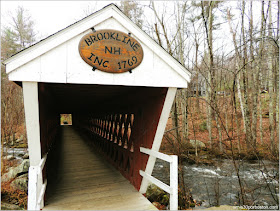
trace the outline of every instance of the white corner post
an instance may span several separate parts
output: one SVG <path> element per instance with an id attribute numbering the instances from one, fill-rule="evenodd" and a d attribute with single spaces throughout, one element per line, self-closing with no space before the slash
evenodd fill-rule
<path id="1" fill-rule="evenodd" d="M 23 88 L 24 104 L 25 116 L 27 135 L 29 155 L 30 165 L 29 170 L 28 193 L 28 210 L 37 210 L 43 207 L 43 202 L 40 203 L 40 206 L 37 205 L 37 201 L 40 196 L 40 191 L 42 188 L 43 183 L 42 172 L 40 172 L 41 150 L 40 135 L 39 112 L 38 89 L 38 82 L 28 82 L 22 81 Z"/>
<path id="2" fill-rule="evenodd" d="M 38 166 L 40 162 L 41 158 L 41 152 L 40 135 L 39 114 L 38 88 L 38 83 L 36 82 L 22 82 L 23 88 L 24 103 L 25 117 L 27 134 L 28 146 L 29 152 L 30 166 Z"/>
<path id="3" fill-rule="evenodd" d="M 161 114 L 156 132 L 151 150 L 158 152 L 159 151 L 163 136 L 165 129 L 169 116 L 174 99 L 176 94 L 177 88 L 171 87 L 169 87 L 166 96 Z M 146 174 L 151 175 L 156 161 L 156 157 L 152 156 L 149 156 L 145 171 Z M 145 178 L 143 178 L 141 184 L 139 192 L 143 194 L 146 193 L 147 187 L 148 189 L 149 181 Z M 177 185 L 175 186 L 178 186 L 178 182 Z"/>
<path id="4" fill-rule="evenodd" d="M 170 196 L 170 210 L 178 210 L 178 156 L 176 155 L 170 155 L 172 161 L 170 163 L 170 185 L 171 189 Z"/>

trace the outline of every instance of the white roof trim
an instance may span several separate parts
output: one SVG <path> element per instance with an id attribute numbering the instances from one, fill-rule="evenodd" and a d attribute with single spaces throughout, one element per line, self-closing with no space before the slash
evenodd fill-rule
<path id="1" fill-rule="evenodd" d="M 151 50 L 165 61 L 169 61 L 167 63 L 174 69 L 178 71 L 179 74 L 185 78 L 185 79 L 190 77 L 191 75 L 191 73 L 187 71 L 185 67 L 181 64 L 173 57 L 169 54 L 160 46 L 148 35 L 135 24 L 125 15 L 118 9 L 116 7 L 114 8 L 117 13 L 118 17 L 116 16 L 114 17 L 118 20 L 120 20 L 122 18 L 134 24 L 124 26 L 132 32 L 137 31 L 137 35 L 135 32 L 134 34 L 138 39 L 147 44 L 147 45 Z M 189 78 L 188 82 L 190 80 Z"/>
<path id="2" fill-rule="evenodd" d="M 147 44 L 152 51 L 160 57 L 183 77 L 185 80 L 190 81 L 190 72 L 174 58 L 170 55 L 149 36 L 136 25 L 113 4 L 112 4 L 98 11 L 78 22 L 64 29 L 28 48 L 6 60 L 3 62 L 6 66 L 6 72 L 9 73 L 19 67 L 40 56 L 74 37 L 88 30 L 93 27 L 92 22 L 96 25 L 112 17 L 116 19 L 121 23 L 131 23 L 124 26 L 136 37 L 143 42 Z"/>

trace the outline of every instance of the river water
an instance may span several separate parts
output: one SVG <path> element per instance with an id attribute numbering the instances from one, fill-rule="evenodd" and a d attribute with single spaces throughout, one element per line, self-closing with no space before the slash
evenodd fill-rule
<path id="1" fill-rule="evenodd" d="M 4 156 L 8 155 L 12 155 L 17 159 L 22 160 L 22 156 L 27 153 L 28 153 L 28 148 L 9 148 L 3 147 L 3 152 Z"/>
<path id="2" fill-rule="evenodd" d="M 214 166 L 206 165 L 193 165 L 185 163 L 183 166 L 184 177 L 185 183 L 191 194 L 194 200 L 202 202 L 202 207 L 207 207 L 219 205 L 231 205 L 235 206 L 240 205 L 240 188 L 237 175 L 232 160 L 224 160 L 218 161 L 217 159 Z M 259 161 L 249 162 L 242 162 L 238 162 L 240 178 L 244 188 L 245 186 L 246 193 L 245 198 L 255 205 L 266 205 L 264 206 L 278 205 L 279 191 L 279 163 L 269 161 L 257 162 Z M 157 159 L 154 170 L 152 175 L 167 184 L 169 184 L 169 163 Z"/>

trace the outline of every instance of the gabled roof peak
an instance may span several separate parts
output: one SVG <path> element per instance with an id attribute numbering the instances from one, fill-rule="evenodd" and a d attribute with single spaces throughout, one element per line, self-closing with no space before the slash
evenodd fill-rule
<path id="1" fill-rule="evenodd" d="M 5 64 L 9 62 L 10 58 L 11 58 L 24 51 L 40 43 L 41 42 L 42 42 L 53 36 L 70 27 L 78 23 L 91 16 L 92 15 L 93 15 L 101 10 L 102 10 L 108 7 L 114 7 L 121 11 L 119 7 L 115 4 L 113 3 L 111 3 L 105 6 L 101 9 L 94 12 L 87 16 L 86 16 L 83 18 L 75 22 L 60 30 L 40 40 L 25 48 L 12 55 L 12 56 L 4 61 L 2 62 Z"/>
<path id="2" fill-rule="evenodd" d="M 169 71 L 169 69 L 173 71 L 174 83 L 167 83 L 166 86 L 176 86 L 176 82 L 175 78 L 178 76 L 183 80 L 180 84 L 178 81 L 178 87 L 186 87 L 187 83 L 190 79 L 190 73 L 175 59 L 170 55 L 149 36 L 128 18 L 115 4 L 111 3 L 101 9 L 55 33 L 51 35 L 31 46 L 19 52 L 10 58 L 3 62 L 6 66 L 6 71 L 9 75 L 10 80 L 19 81 L 23 81 L 62 82 L 67 83 L 71 81 L 67 75 L 72 67 L 75 59 L 77 67 L 81 65 L 80 69 L 87 68 L 87 64 L 84 64 L 78 54 L 78 47 L 77 43 L 85 34 L 90 32 L 91 28 L 102 29 L 113 29 L 123 31 L 126 33 L 130 32 L 133 36 L 144 45 L 144 60 L 146 60 L 145 64 L 141 65 L 136 69 L 147 68 L 151 70 L 158 67 L 160 69 L 164 68 Z M 49 71 L 44 62 L 52 58 L 54 59 L 48 62 L 55 62 L 64 73 L 60 76 L 66 78 L 59 80 L 51 81 L 51 77 L 47 80 L 42 77 L 45 74 L 50 74 Z M 30 78 L 20 72 L 25 71 L 26 66 L 36 66 L 37 69 Z M 62 51 L 67 54 L 63 61 L 57 59 L 54 55 L 59 54 L 58 52 Z M 122 76 L 111 75 L 110 77 L 113 81 L 121 77 L 126 74 L 121 74 Z M 150 82 L 137 85 L 156 86 L 156 83 Z M 70 60 L 68 59 L 74 55 L 76 56 Z M 95 79 L 92 79 L 92 83 L 95 83 Z M 121 86 L 123 82 L 113 82 L 116 83 L 120 83 Z M 53 66 L 51 68 L 57 68 L 59 67 Z M 164 83 L 160 83 L 162 87 Z M 148 64 L 153 65 L 149 67 Z M 87 83 L 91 83 L 89 80 Z"/>

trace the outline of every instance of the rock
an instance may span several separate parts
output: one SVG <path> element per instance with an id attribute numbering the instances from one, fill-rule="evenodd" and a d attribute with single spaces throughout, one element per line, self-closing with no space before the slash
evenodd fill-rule
<path id="1" fill-rule="evenodd" d="M 196 145 L 198 148 L 205 148 L 206 146 L 202 141 L 196 140 L 190 140 L 190 144 L 194 149 Z"/>
<path id="2" fill-rule="evenodd" d="M 152 184 L 151 186 L 150 184 L 146 192 L 146 199 L 147 197 L 149 201 L 154 202 L 158 202 L 162 205 L 168 205 L 169 201 L 169 196 L 167 196 L 167 195 L 163 190 Z"/>
<path id="3" fill-rule="evenodd" d="M 19 139 L 16 140 L 16 143 L 22 142 L 24 138 L 24 136 L 22 134 Z"/>
<path id="4" fill-rule="evenodd" d="M 1 182 L 7 182 L 15 178 L 19 174 L 27 173 L 29 168 L 29 161 L 30 160 L 26 159 L 24 160 L 23 160 L 21 164 L 19 166 L 10 168 L 10 170 L 1 177 Z"/>
<path id="5" fill-rule="evenodd" d="M 1 201 L 1 210 L 22 210 L 24 209 L 16 205 L 8 203 Z"/>
<path id="6" fill-rule="evenodd" d="M 15 159 L 16 158 L 12 155 L 8 155 L 6 158 L 6 160 L 10 161 Z"/>
<path id="7" fill-rule="evenodd" d="M 24 135 L 21 135 L 19 139 L 22 141 L 24 140 Z"/>
<path id="8" fill-rule="evenodd" d="M 29 153 L 25 153 L 27 154 L 24 154 L 22 158 L 25 159 L 29 159 Z"/>
<path id="9" fill-rule="evenodd" d="M 27 194 L 28 188 L 28 173 L 25 174 L 18 177 L 11 183 L 11 187 L 15 189 L 21 190 L 26 192 Z"/>
<path id="10" fill-rule="evenodd" d="M 207 201 L 202 201 L 201 206 L 202 207 L 209 208 L 210 206 L 209 202 Z"/>

